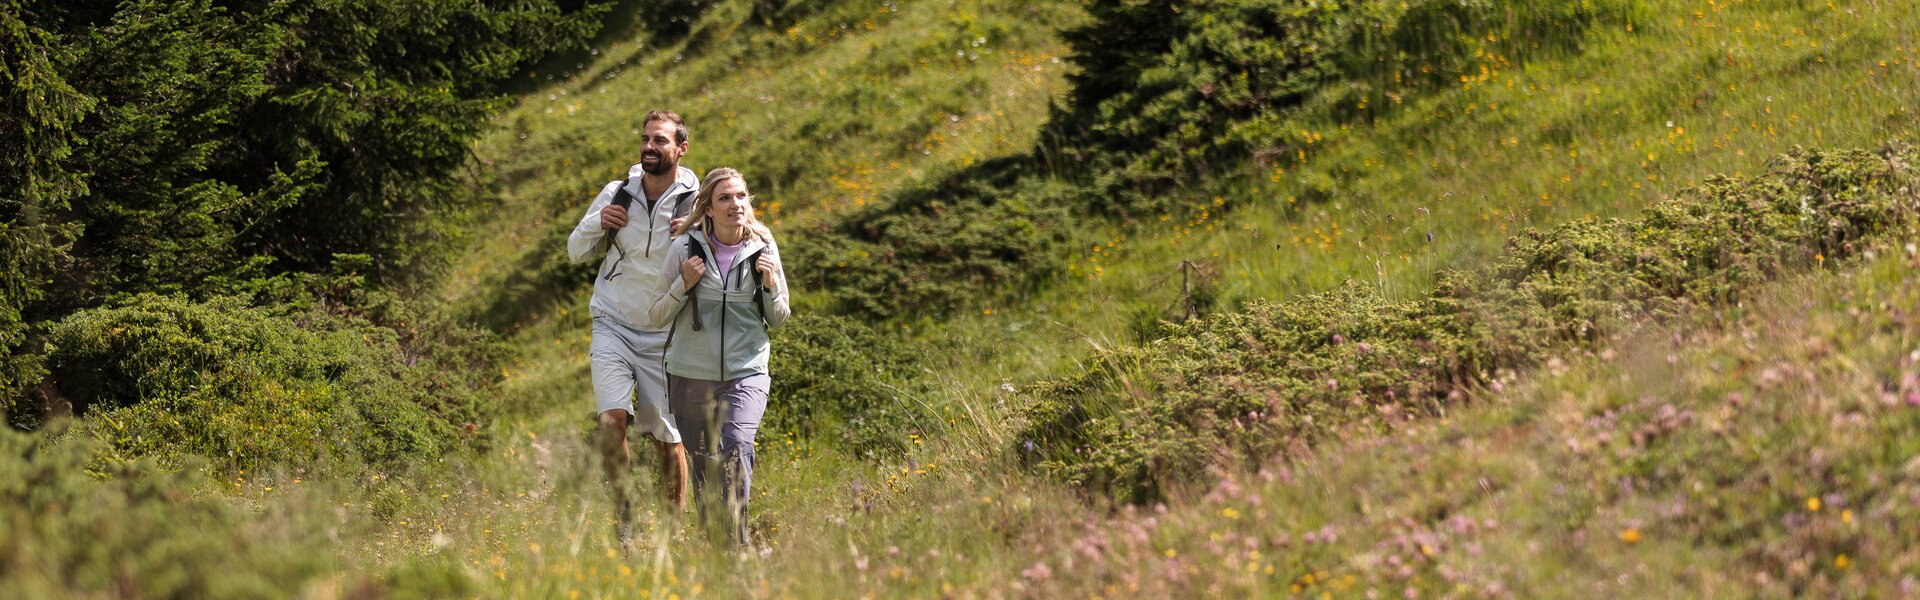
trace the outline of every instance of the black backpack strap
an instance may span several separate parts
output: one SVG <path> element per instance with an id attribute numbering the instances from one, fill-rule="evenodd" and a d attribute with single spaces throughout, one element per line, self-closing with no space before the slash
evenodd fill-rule
<path id="1" fill-rule="evenodd" d="M 697 331 L 702 331 L 704 327 L 697 305 L 697 297 L 694 292 L 697 288 L 697 281 L 686 291 L 689 305 L 692 310 L 692 330 Z M 700 257 L 709 269 L 713 268 L 710 258 L 702 245 L 689 233 L 686 237 L 689 257 Z"/>
<path id="2" fill-rule="evenodd" d="M 611 204 L 619 206 L 629 210 L 634 196 L 627 188 L 634 180 L 630 177 L 619 181 Z M 625 251 L 618 243 L 616 238 L 620 231 L 616 230 L 604 235 L 602 243 L 604 248 L 609 248 L 620 253 L 620 257 L 615 263 L 625 259 Z M 601 279 L 611 279 L 617 271 L 617 267 L 609 267 L 607 271 L 600 276 Z"/>
<path id="3" fill-rule="evenodd" d="M 762 323 L 766 326 L 765 310 L 763 304 L 764 295 L 767 290 L 762 279 L 762 275 L 757 268 L 757 261 L 767 249 L 763 247 L 748 256 L 743 265 L 747 268 L 753 279 L 754 288 L 753 297 L 753 304 Z"/>
<path id="4" fill-rule="evenodd" d="M 630 210 L 632 202 L 635 196 L 628 188 L 633 182 L 632 178 L 630 177 L 622 180 L 616 190 L 612 204 L 619 206 L 625 210 Z"/>
<path id="5" fill-rule="evenodd" d="M 673 214 L 673 218 L 690 218 L 690 212 L 687 205 L 687 201 L 697 196 L 696 190 L 685 190 L 676 196 Z"/>

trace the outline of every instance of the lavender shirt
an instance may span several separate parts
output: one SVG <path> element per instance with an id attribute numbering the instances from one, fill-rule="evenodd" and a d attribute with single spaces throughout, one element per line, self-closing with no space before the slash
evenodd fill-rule
<path id="1" fill-rule="evenodd" d="M 738 253 L 743 247 L 748 238 L 744 235 L 737 244 L 727 245 L 711 238 L 713 246 L 719 277 L 722 282 L 726 282 L 728 277 L 729 269 Z M 748 268 L 753 268 L 750 264 Z"/>

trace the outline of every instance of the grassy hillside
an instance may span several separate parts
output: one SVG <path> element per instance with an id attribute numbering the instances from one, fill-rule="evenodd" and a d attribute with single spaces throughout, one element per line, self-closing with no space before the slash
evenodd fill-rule
<path id="1" fill-rule="evenodd" d="M 1196 262 L 1202 298 L 1227 309 L 1249 300 L 1324 291 L 1350 280 L 1376 287 L 1391 299 L 1419 296 L 1440 269 L 1479 264 L 1522 228 L 1630 214 L 1711 174 L 1757 175 L 1766 159 L 1794 147 L 1871 147 L 1915 135 L 1915 116 L 1908 99 L 1920 84 L 1920 40 L 1900 24 L 1920 19 L 1910 5 L 1858 3 L 1810 8 L 1767 2 L 1645 2 L 1632 26 L 1594 32 L 1583 53 L 1559 56 L 1487 56 L 1453 88 L 1398 106 L 1368 123 L 1307 114 L 1294 124 L 1312 141 L 1299 150 L 1305 164 L 1284 169 L 1249 165 L 1239 173 L 1193 183 L 1178 203 L 1192 208 L 1130 227 L 1104 230 L 1065 263 L 1071 280 L 1034 296 L 1028 303 L 1054 312 L 996 310 L 995 315 L 954 325 L 970 337 L 1020 327 L 1015 337 L 1045 336 L 1045 341 L 1010 344 L 1018 362 L 1050 369 L 1063 357 L 1083 353 L 1087 337 L 1106 345 L 1128 342 L 1142 317 L 1178 318 L 1182 310 L 1180 262 Z M 1068 328 L 1049 326 L 1061 313 L 1073 315 Z"/>
<path id="2" fill-rule="evenodd" d="M 170 457 L 174 471 L 116 461 L 108 483 L 48 475 L 101 468 L 83 440 L 0 436 L 0 466 L 53 484 L 0 490 L 24 517 L 1 520 L 0 594 L 243 595 L 258 588 L 322 598 L 373 594 L 480 597 L 1365 595 L 1888 595 L 1910 593 L 1920 560 L 1910 528 L 1920 344 L 1910 151 L 1811 154 L 1880 166 L 1811 178 L 1801 147 L 1878 149 L 1913 137 L 1920 75 L 1920 10 L 1903 3 L 1642 0 L 1565 30 L 1535 30 L 1517 16 L 1487 27 L 1509 33 L 1422 41 L 1361 39 L 1346 50 L 1402 46 L 1408 55 L 1337 54 L 1331 82 L 1217 127 L 1234 134 L 1187 163 L 1178 148 L 1112 149 L 1054 130 L 1074 107 L 1073 53 L 1061 36 L 1115 6 L 992 0 L 787 3 L 743 0 L 704 3 L 681 36 L 617 29 L 577 62 L 523 75 L 531 90 L 498 116 L 459 181 L 474 209 L 457 220 L 466 244 L 424 300 L 504 334 L 513 351 L 502 370 L 430 385 L 476 416 L 458 448 L 429 461 L 340 468 Z M 947 219 L 1052 245 L 1013 258 L 985 251 L 926 268 L 1008 267 L 1009 280 L 968 280 L 925 296 L 942 302 L 875 317 L 835 289 L 796 290 L 797 331 L 776 339 L 774 411 L 821 413 L 821 429 L 771 416 L 758 451 L 753 550 L 718 549 L 643 502 L 638 551 L 620 554 L 589 434 L 587 266 L 567 265 L 559 247 L 593 192 L 636 159 L 635 120 L 651 107 L 679 110 L 693 128 L 688 167 L 740 166 L 777 234 L 815 259 L 970 247 L 888 237 L 925 232 L 870 223 Z M 1143 496 L 1120 493 L 1059 468 L 1103 448 L 1029 446 L 1045 400 L 1134 356 L 1160 360 L 1104 380 L 1108 413 L 1076 434 L 1133 448 L 1200 431 L 1230 445 L 1181 456 L 1181 476 Z M 1489 337 L 1517 358 L 1429 369 L 1434 333 L 1329 354 L 1315 324 L 1410 328 L 1408 305 L 1459 297 L 1461 281 L 1476 281 L 1484 304 L 1525 296 L 1528 338 Z M 1263 396 L 1300 402 L 1281 436 L 1250 419 L 1150 420 L 1178 401 Z M 333 402 L 326 349 L 350 346 L 353 320 L 305 362 L 261 364 L 307 377 L 289 394 Z M 178 552 L 136 554 L 133 541 L 102 542 L 92 555 L 65 542 L 121 525 Z M 1407 23 L 1406 2 L 1321 6 L 1329 14 Z M 895 279 L 813 273 L 872 295 L 925 273 Z M 1380 381 L 1288 371 L 1329 366 L 1428 380 Z M 191 587 L 162 566 L 177 559 L 199 567 L 217 587 Z M 1503 13 L 1468 2 L 1414 2 L 1422 10 Z M 1090 172 L 1113 164 L 1164 166 L 1166 173 Z M 237 539 L 258 540 L 247 557 L 210 552 Z M 1828 236 L 1863 211 L 1882 221 Z M 129 507 L 118 517 L 72 509 L 80 504 Z M 1661 294 L 1610 293 L 1658 278 Z M 1826 192 L 1796 214 L 1791 198 Z M 1820 188 L 1859 175 L 1857 190 Z M 1258 12 L 1225 0 L 1201 8 Z M 1304 21 L 1338 33 L 1346 20 Z M 1124 196 L 1138 182 L 1157 199 Z"/>
<path id="3" fill-rule="evenodd" d="M 488 207 L 475 213 L 467 232 L 476 240 L 447 279 L 442 296 L 497 325 L 512 326 L 570 302 L 592 269 L 562 265 L 564 237 L 598 189 L 637 161 L 638 120 L 651 108 L 676 110 L 688 120 L 691 147 L 683 163 L 700 174 L 717 166 L 738 166 L 748 177 L 764 221 L 783 233 L 805 231 L 830 214 L 861 208 L 911 183 L 1031 147 L 1051 101 L 1060 93 L 1063 46 L 1046 25 L 1074 22 L 1070 5 L 981 0 L 947 6 L 829 2 L 789 27 L 773 28 L 749 21 L 748 2 L 721 2 L 708 9 L 688 37 L 670 45 L 651 40 L 642 29 L 596 52 L 599 59 L 524 97 L 515 109 L 496 118 L 501 127 L 475 148 L 480 164 L 474 179 Z"/>
<path id="4" fill-rule="evenodd" d="M 769 489 L 762 524 L 773 554 L 735 567 L 677 554 L 669 575 L 636 573 L 660 593 L 716 588 L 803 593 L 1012 588 L 1092 560 L 1076 553 L 1076 539 L 1121 524 L 1071 490 L 1011 469 L 1016 398 L 998 393 L 999 385 L 1056 373 L 1096 348 L 1130 344 L 1142 313 L 1176 305 L 1179 259 L 1195 259 L 1220 311 L 1249 298 L 1284 298 L 1352 279 L 1398 299 L 1421 293 L 1439 268 L 1475 265 L 1522 228 L 1600 216 L 1626 215 L 1711 173 L 1756 175 L 1766 158 L 1797 145 L 1871 146 L 1911 134 L 1899 97 L 1917 82 L 1903 29 L 1878 25 L 1915 19 L 1907 7 L 1864 5 L 1824 11 L 1746 2 L 1715 8 L 1685 3 L 1648 3 L 1630 27 L 1594 32 L 1584 51 L 1482 57 L 1489 70 L 1363 121 L 1329 109 L 1297 117 L 1313 141 L 1304 165 L 1280 170 L 1250 162 L 1176 192 L 1195 211 L 1163 220 L 1099 225 L 1079 234 L 1103 241 L 1067 264 L 1068 273 L 1022 303 L 987 305 L 943 323 L 908 323 L 901 334 L 951 345 L 954 361 L 922 375 L 936 384 L 925 399 L 952 422 L 952 433 L 906 459 L 877 465 L 846 458 L 828 444 L 779 436 L 765 443 Z M 589 499 L 558 512 L 530 502 L 523 517 L 501 517 L 496 550 L 467 557 L 510 591 L 563 593 L 573 586 L 540 570 L 571 572 L 589 594 L 621 585 L 623 561 L 594 554 L 604 526 Z M 571 312 L 537 324 L 522 338 L 539 342 L 509 386 L 537 404 L 561 405 L 585 396 L 576 380 L 586 322 Z M 560 453 L 582 424 L 569 412 L 525 424 L 534 433 L 509 462 L 525 472 L 581 459 L 580 448 Z M 1192 590 L 1176 569 L 1143 571 L 1142 580 Z M 1068 579 L 1076 589 L 1124 588 L 1123 578 Z M 549 548 L 582 546 L 571 562 L 552 557 Z M 1299 572 L 1258 585 L 1276 593 Z M 573 482 L 589 498 L 595 493 L 590 478 Z M 1202 499 L 1176 494 L 1175 507 Z"/>
<path id="5" fill-rule="evenodd" d="M 1920 286 L 1911 275 L 1920 264 L 1910 236 L 1857 267 L 1802 276 L 1769 288 L 1741 307 L 1690 314 L 1679 327 L 1611 338 L 1598 349 L 1555 358 L 1542 370 L 1477 393 L 1475 406 L 1384 434 L 1364 428 L 1344 433 L 1347 441 L 1252 471 L 1230 471 L 1164 510 L 1127 510 L 1030 555 L 1052 577 L 1028 577 L 1044 593 L 1114 587 L 1149 596 L 1180 590 L 1259 595 L 1384 594 L 1544 597 L 1650 596 L 1857 596 L 1913 592 L 1917 541 L 1910 523 L 1916 482 L 1914 435 L 1920 416 Z"/>

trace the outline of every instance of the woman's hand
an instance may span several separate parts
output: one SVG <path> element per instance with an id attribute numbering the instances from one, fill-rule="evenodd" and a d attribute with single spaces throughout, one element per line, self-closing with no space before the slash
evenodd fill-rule
<path id="1" fill-rule="evenodd" d="M 775 257 L 769 254 L 761 254 L 756 262 L 755 268 L 761 275 L 761 279 L 764 287 L 776 289 L 779 287 L 776 280 L 780 272 L 780 266 Z"/>
<path id="2" fill-rule="evenodd" d="M 706 272 L 706 266 L 704 260 L 699 257 L 689 257 L 682 263 L 680 268 L 683 282 L 687 285 L 685 291 L 689 292 L 695 287 Z"/>

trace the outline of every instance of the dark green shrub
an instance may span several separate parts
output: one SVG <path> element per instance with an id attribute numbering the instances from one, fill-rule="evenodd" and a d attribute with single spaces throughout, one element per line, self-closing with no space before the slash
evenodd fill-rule
<path id="1" fill-rule="evenodd" d="M 1411 94 L 1456 83 L 1476 55 L 1511 57 L 1538 47 L 1575 47 L 1593 24 L 1626 15 L 1625 2 L 1517 3 L 1448 0 L 1300 3 L 1253 0 L 1211 0 L 1199 2 L 1108 0 L 1090 4 L 1091 21 L 1063 34 L 1073 48 L 1072 99 L 1047 126 L 1058 151 L 1100 174 L 1094 186 L 1106 202 L 1087 207 L 1133 217 L 1170 210 L 1166 192 L 1192 175 L 1241 164 L 1257 156 L 1286 157 L 1307 144 L 1291 124 L 1301 110 L 1322 110 L 1345 122 L 1370 118 Z"/>
<path id="2" fill-rule="evenodd" d="M 177 471 L 153 468 L 147 461 L 106 465 L 104 480 L 88 470 L 96 451 L 92 441 L 78 438 L 52 445 L 43 437 L 0 428 L 0 541 L 0 596 L 15 598 L 97 597 L 196 598 L 253 598 L 293 596 L 310 580 L 332 567 L 331 553 L 312 551 L 321 540 L 288 539 L 249 531 L 242 514 L 213 492 L 211 484 L 195 470 Z"/>
<path id="3" fill-rule="evenodd" d="M 414 327 L 402 308 L 374 308 L 390 326 L 377 326 L 361 318 L 318 311 L 291 311 L 253 307 L 230 297 L 200 303 L 169 296 L 139 295 L 108 306 L 77 313 L 50 327 L 46 361 L 62 394 L 73 404 L 83 432 L 108 441 L 110 458 L 206 456 L 227 467 L 248 468 L 263 464 L 389 463 L 433 455 L 463 443 L 462 425 L 486 420 L 476 393 L 491 382 L 492 354 L 477 339 L 463 342 L 430 324 Z M 419 347 L 436 345 L 450 349 L 422 352 Z"/>
<path id="4" fill-rule="evenodd" d="M 1017 159 L 988 162 L 959 172 L 930 187 L 909 190 L 891 204 L 857 212 L 821 234 L 796 237 L 792 272 L 802 286 L 830 291 L 835 312 L 882 319 L 910 316 L 935 316 L 1019 293 L 1060 270 L 1069 233 L 1066 209 L 1074 191 L 1063 183 L 1036 176 Z"/>
<path id="5" fill-rule="evenodd" d="M 398 600 L 428 600 L 440 598 L 472 597 L 477 594 L 476 586 L 459 565 L 447 560 L 422 557 L 413 559 L 394 568 L 388 575 L 385 581 L 387 598 Z"/>
<path id="6" fill-rule="evenodd" d="M 1636 220 L 1579 221 L 1515 236 L 1499 261 L 1482 271 L 1447 274 L 1427 297 L 1395 303 L 1356 285 L 1280 303 L 1254 303 L 1243 313 L 1215 315 L 1175 329 L 1172 335 L 1141 347 L 1102 354 L 1083 373 L 1026 389 L 1033 401 L 1020 451 L 1043 472 L 1132 501 L 1150 500 L 1215 463 L 1265 459 L 1338 428 L 1361 423 L 1390 423 L 1399 415 L 1437 410 L 1464 397 L 1456 393 L 1489 382 L 1498 371 L 1528 368 L 1555 352 L 1584 348 L 1646 322 L 1667 319 L 1688 307 L 1728 305 L 1785 271 L 1852 256 L 1876 236 L 1903 229 L 1920 211 L 1915 195 L 1915 151 L 1899 146 L 1878 153 L 1795 151 L 1774 160 L 1767 175 L 1742 179 L 1718 177 L 1654 206 Z"/>
<path id="7" fill-rule="evenodd" d="M 1329 425 L 1360 420 L 1388 405 L 1394 410 L 1420 409 L 1450 387 L 1454 365 L 1435 358 L 1462 343 L 1455 324 L 1433 318 L 1422 301 L 1388 301 L 1369 289 L 1351 284 L 1337 290 L 1282 303 L 1256 302 L 1242 312 L 1225 313 L 1173 327 L 1171 335 L 1143 347 L 1097 357 L 1087 376 L 1028 389 L 1037 402 L 1022 441 L 1035 442 L 1027 458 L 1066 481 L 1112 492 L 1118 500 L 1143 501 L 1160 496 L 1164 483 L 1183 479 L 1208 465 L 1245 457 L 1264 458 Z"/>
<path id="8" fill-rule="evenodd" d="M 919 376 L 928 358 L 925 350 L 911 345 L 901 336 L 890 335 L 850 318 L 803 314 L 794 316 L 775 336 L 771 369 L 774 383 L 764 424 L 763 440 L 791 433 L 800 437 L 836 440 L 836 445 L 864 458 L 898 455 L 911 447 L 909 433 L 929 437 L 938 421 L 920 396 L 926 392 Z"/>

